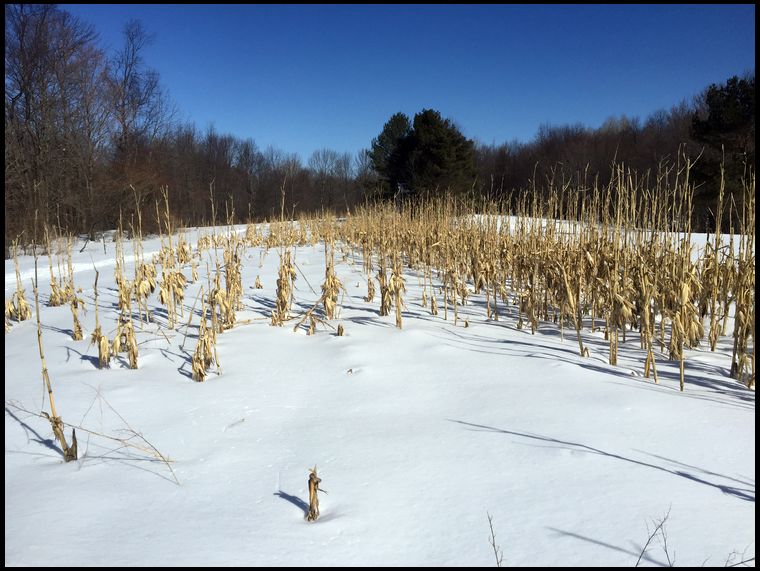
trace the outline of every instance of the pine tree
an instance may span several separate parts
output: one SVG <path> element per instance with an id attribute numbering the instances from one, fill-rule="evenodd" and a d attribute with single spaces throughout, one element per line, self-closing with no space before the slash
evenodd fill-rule
<path id="1" fill-rule="evenodd" d="M 473 142 L 465 138 L 451 120 L 442 118 L 440 112 L 430 109 L 426 109 L 415 115 L 413 127 L 407 147 L 411 187 L 417 193 L 450 190 L 459 193 L 470 188 L 475 177 L 474 146 Z"/>
<path id="2" fill-rule="evenodd" d="M 399 145 L 411 133 L 411 125 L 408 117 L 400 112 L 393 115 L 384 126 L 380 135 L 372 140 L 370 154 L 373 169 L 377 172 L 381 180 L 384 195 L 392 196 L 395 192 L 398 183 L 403 182 L 404 175 L 403 168 L 399 169 L 399 165 L 403 164 L 399 150 Z"/>
<path id="3" fill-rule="evenodd" d="M 736 207 L 734 211 L 734 224 L 738 223 L 737 217 L 742 205 L 742 178 L 746 175 L 748 166 L 754 166 L 755 112 L 755 83 L 754 76 L 742 79 L 734 76 L 724 84 L 712 84 L 704 93 L 705 109 L 702 113 L 695 113 L 692 120 L 691 133 L 694 140 L 704 145 L 704 151 L 694 169 L 694 178 L 701 183 L 694 197 L 695 226 L 698 231 L 713 231 L 715 226 L 714 211 L 720 186 L 721 163 L 724 167 L 725 190 L 728 197 L 732 196 Z M 727 217 L 727 210 L 722 216 Z"/>
<path id="4" fill-rule="evenodd" d="M 400 112 L 396 114 L 386 123 L 380 136 L 372 141 L 372 166 L 384 182 L 384 197 L 392 198 L 400 185 L 419 195 L 425 193 L 450 190 L 459 193 L 470 188 L 475 178 L 474 143 L 463 135 L 451 120 L 442 118 L 440 112 L 430 109 L 424 109 L 415 115 L 413 125 L 410 125 L 408 118 Z"/>

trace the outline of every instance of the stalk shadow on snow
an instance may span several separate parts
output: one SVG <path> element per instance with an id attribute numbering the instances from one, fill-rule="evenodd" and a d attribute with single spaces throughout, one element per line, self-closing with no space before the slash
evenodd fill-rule
<path id="1" fill-rule="evenodd" d="M 73 331 L 72 329 L 66 329 L 50 325 L 41 324 L 41 329 L 48 330 L 63 334 L 70 338 L 72 337 Z"/>
<path id="2" fill-rule="evenodd" d="M 260 295 L 253 295 L 247 298 L 263 307 L 264 308 L 249 307 L 253 311 L 257 311 L 260 313 L 268 315 L 276 308 L 276 304 L 274 300 L 268 297 Z"/>
<path id="3" fill-rule="evenodd" d="M 611 366 L 600 366 L 589 363 L 577 362 L 581 367 L 598 372 L 614 375 L 624 380 L 623 384 L 641 389 L 658 391 L 662 393 L 674 395 L 678 398 L 686 398 L 714 402 L 726 406 L 747 410 L 754 410 L 754 391 L 749 391 L 737 383 L 735 387 L 726 383 L 725 388 L 720 388 L 720 381 L 713 383 L 691 374 L 685 374 L 685 391 L 681 391 L 675 386 L 669 386 L 665 384 L 655 384 L 652 379 L 634 378 L 624 373 L 613 370 Z M 679 371 L 667 371 L 658 366 L 658 377 L 672 381 L 674 385 L 679 381 Z M 715 395 L 695 394 L 689 391 L 689 385 L 695 385 L 709 390 Z"/>
<path id="4" fill-rule="evenodd" d="M 572 532 L 563 530 L 549 526 L 545 526 L 550 530 L 561 535 L 578 539 L 632 556 L 634 558 L 638 558 L 644 546 L 638 546 L 634 543 L 633 545 L 638 551 L 623 548 L 598 540 Z M 642 555 L 642 560 L 650 562 L 660 566 L 668 566 L 666 562 L 659 561 L 650 556 L 647 552 Z"/>
<path id="5" fill-rule="evenodd" d="M 36 438 L 32 438 L 31 440 L 44 446 L 56 452 L 64 457 L 63 451 L 58 447 L 53 439 L 47 439 L 43 437 L 27 424 L 20 419 L 6 406 L 5 411 L 9 416 L 18 422 L 21 427 L 25 430 L 25 432 L 33 434 Z"/>
<path id="6" fill-rule="evenodd" d="M 309 508 L 308 504 L 303 500 L 295 496 L 286 493 L 280 490 L 272 495 L 277 496 L 287 501 L 302 510 L 305 516 L 308 514 Z"/>
<path id="7" fill-rule="evenodd" d="M 377 317 L 381 317 L 379 307 L 376 303 L 369 304 L 364 301 L 365 305 L 353 305 L 346 303 L 341 304 L 341 310 L 350 311 L 362 312 L 371 314 Z M 370 317 L 368 316 L 363 318 L 370 320 Z"/>
<path id="8" fill-rule="evenodd" d="M 703 387 L 715 392 L 731 396 L 754 405 L 754 393 L 729 377 L 729 368 L 701 362 L 687 355 L 686 364 L 686 383 Z M 482 320 L 486 305 L 485 299 L 479 294 L 473 294 L 467 301 L 467 305 L 458 307 L 460 319 L 468 318 L 472 323 L 518 331 L 514 324 L 518 317 L 518 307 L 511 304 L 498 303 L 499 321 L 489 320 Z M 618 350 L 619 367 L 636 369 L 637 366 L 643 369 L 642 352 L 640 345 L 640 334 L 638 330 L 627 328 L 625 333 L 627 338 L 619 341 Z M 591 317 L 584 317 L 582 337 L 584 345 L 592 352 L 592 359 L 609 353 L 609 342 L 600 335 L 590 333 Z M 678 361 L 672 361 L 656 349 L 658 375 L 668 379 L 679 380 Z M 481 352 L 498 354 L 498 351 L 487 350 L 495 344 L 520 343 L 518 341 L 471 335 L 467 337 L 452 331 L 446 331 L 464 339 L 487 341 L 487 343 L 476 345 Z M 557 339 L 561 338 L 559 324 L 541 320 L 535 335 L 536 339 L 543 337 Z M 611 366 L 605 369 L 594 367 L 588 359 L 573 359 L 572 362 L 584 367 L 629 378 L 627 372 L 620 371 Z M 576 333 L 571 320 L 566 320 L 564 330 L 564 343 L 576 344 Z M 441 323 L 441 316 L 433 316 L 423 311 L 412 315 L 416 319 L 431 322 Z M 544 349 L 566 351 L 555 346 L 542 346 L 536 343 L 535 346 Z M 604 321 L 598 317 L 595 321 L 598 328 L 603 329 Z M 578 350 L 569 350 L 568 353 L 578 358 Z M 527 335 L 529 327 L 527 323 L 522 332 Z M 659 339 L 654 339 L 654 345 L 659 348 Z M 722 350 L 730 350 L 730 346 L 726 345 Z"/>
<path id="9" fill-rule="evenodd" d="M 72 352 L 80 356 L 80 361 L 91 363 L 95 369 L 100 369 L 99 357 L 95 356 L 86 355 L 67 345 L 63 347 L 67 350 L 67 357 L 66 362 L 70 361 L 70 356 Z M 112 354 L 111 359 L 115 364 L 118 363 L 122 369 L 129 369 L 129 362 L 127 358 L 120 354 Z M 114 368 L 112 364 L 109 363 L 108 368 Z"/>
<path id="10" fill-rule="evenodd" d="M 81 361 L 88 362 L 94 366 L 94 368 L 99 369 L 99 357 L 87 355 L 80 352 L 68 346 L 65 346 L 67 353 L 67 363 L 70 358 L 70 353 L 73 352 L 79 356 Z"/>
<path id="11" fill-rule="evenodd" d="M 723 475 L 688 464 L 684 463 L 661 456 L 640 450 L 636 450 L 636 451 L 672 464 L 695 470 L 701 473 L 718 477 L 730 480 L 746 486 L 754 487 L 754 480 L 748 481 Z"/>
<path id="12" fill-rule="evenodd" d="M 371 326 L 383 328 L 395 328 L 395 324 L 393 323 L 382 321 L 376 318 L 367 316 L 354 316 L 352 317 L 347 317 L 342 319 L 342 321 L 347 322 L 353 323 L 358 325 Z"/>
<path id="13" fill-rule="evenodd" d="M 552 443 L 563 449 L 586 451 L 590 453 L 599 455 L 654 469 L 674 475 L 708 486 L 718 489 L 723 493 L 745 501 L 755 502 L 755 494 L 754 485 L 745 484 L 748 488 L 742 488 L 715 483 L 699 477 L 685 470 L 673 469 L 626 457 L 582 444 L 562 440 L 536 434 L 526 433 L 476 424 L 459 420 L 447 419 L 446 420 L 471 427 L 470 430 L 508 434 L 529 439 Z M 706 474 L 711 474 L 723 479 L 736 481 L 736 480 L 723 475 L 692 467 L 694 469 Z M 688 465 L 669 459 L 657 456 L 668 462 L 687 467 Z"/>
<path id="14" fill-rule="evenodd" d="M 580 357 L 576 349 L 545 345 L 540 342 L 540 337 L 529 340 L 509 339 L 499 339 L 452 328 L 442 328 L 441 332 L 429 333 L 434 337 L 447 341 L 453 347 L 487 354 L 542 358 L 555 362 L 559 360 L 601 373 L 626 380 L 626 386 L 646 387 L 652 390 L 675 390 L 681 397 L 712 401 L 739 408 L 754 409 L 755 393 L 732 379 L 711 378 L 707 375 L 715 375 L 716 366 L 687 360 L 685 380 L 687 391 L 682 392 L 662 384 L 656 386 L 650 383 L 630 382 L 635 379 L 642 382 L 643 378 L 632 377 L 626 367 L 608 365 L 605 359 L 600 358 L 601 352 L 592 353 L 591 357 Z M 675 382 L 679 380 L 677 362 L 660 359 L 657 366 L 658 376 Z M 720 398 L 710 398 L 712 396 L 689 394 L 688 385 L 694 385 L 708 390 Z M 532 352 L 526 353 L 526 348 Z M 719 397 L 729 397 L 729 400 Z"/>
<path id="15" fill-rule="evenodd" d="M 159 350 L 163 357 L 165 358 L 173 364 L 177 362 L 170 356 L 175 356 L 179 358 L 180 364 L 177 370 L 180 374 L 194 381 L 191 371 L 186 369 L 187 366 L 191 365 L 193 353 L 187 348 L 182 350 L 184 354 L 174 353 L 165 349 L 161 349 Z"/>

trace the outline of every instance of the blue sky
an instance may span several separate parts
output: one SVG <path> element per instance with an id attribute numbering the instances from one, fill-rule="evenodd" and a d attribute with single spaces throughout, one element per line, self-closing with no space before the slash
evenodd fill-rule
<path id="1" fill-rule="evenodd" d="M 540 124 L 580 123 L 597 128 L 607 117 L 623 115 L 645 117 L 656 109 L 667 108 L 730 76 L 755 69 L 755 5 L 594 6 L 396 5 L 265 6 L 217 5 L 64 5 L 60 6 L 95 26 L 104 48 L 115 49 L 121 44 L 121 29 L 130 18 L 139 18 L 156 39 L 144 54 L 148 65 L 156 69 L 184 119 L 203 129 L 212 123 L 218 131 L 253 138 L 262 150 L 270 145 L 299 154 L 305 162 L 313 151 L 324 147 L 353 153 L 369 145 L 391 115 L 400 110 L 411 117 L 424 108 L 434 108 L 455 121 L 466 136 L 485 143 L 532 139 Z"/>

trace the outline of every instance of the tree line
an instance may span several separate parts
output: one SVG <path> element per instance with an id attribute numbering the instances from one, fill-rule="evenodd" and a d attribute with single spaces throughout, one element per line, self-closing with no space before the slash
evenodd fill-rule
<path id="1" fill-rule="evenodd" d="M 42 224 L 56 225 L 67 231 L 91 234 L 135 222 L 139 212 L 145 231 L 156 230 L 155 205 L 162 188 L 168 188 L 173 214 L 186 225 L 210 223 L 213 211 L 240 221 L 277 217 L 283 204 L 288 216 L 325 209 L 344 213 L 366 200 L 389 199 L 402 193 L 413 196 L 445 192 L 497 198 L 517 190 L 541 187 L 558 176 L 577 180 L 609 177 L 611 161 L 622 162 L 639 173 L 656 173 L 663 164 L 675 163 L 680 150 L 700 159 L 693 173 L 698 186 L 695 205 L 708 204 L 717 193 L 721 163 L 725 166 L 728 190 L 733 192 L 754 162 L 754 76 L 730 79 L 723 85 L 712 85 L 692 101 L 652 114 L 643 122 L 636 118 L 612 118 L 596 130 L 579 125 L 540 127 L 533 141 L 486 145 L 467 139 L 454 122 L 433 109 L 423 109 L 411 119 L 400 113 L 393 115 L 368 147 L 353 155 L 328 149 L 317 150 L 304 163 L 298 155 L 271 147 L 260 149 L 252 138 L 242 138 L 176 120 L 177 112 L 159 78 L 143 57 L 152 37 L 138 20 L 124 26 L 122 44 L 109 54 L 99 46 L 95 28 L 54 5 L 6 4 L 5 137 L 5 251 L 11 240 L 31 241 Z"/>
<path id="2" fill-rule="evenodd" d="M 284 192 L 286 213 L 350 208 L 363 198 L 362 181 L 366 181 L 369 164 L 362 152 L 356 156 L 327 149 L 317 150 L 304 165 L 299 156 L 271 147 L 260 149 L 252 138 L 245 139 L 174 120 L 177 114 L 157 74 L 144 59 L 145 48 L 153 39 L 139 21 L 129 21 L 124 28 L 122 45 L 109 56 L 98 45 L 96 32 L 92 26 L 53 5 L 6 5 L 5 136 L 5 244 L 20 235 L 30 241 L 35 228 L 47 223 L 81 234 L 116 228 L 120 218 L 127 231 L 139 210 L 146 231 L 156 230 L 155 203 L 163 186 L 169 190 L 173 213 L 185 224 L 199 224 L 212 221 L 212 197 L 219 219 L 234 211 L 236 220 L 259 219 L 280 214 L 281 199 Z"/>
<path id="3" fill-rule="evenodd" d="M 715 227 L 715 210 L 722 177 L 728 199 L 734 202 L 723 214 L 727 222 L 737 222 L 743 199 L 742 185 L 754 171 L 754 132 L 755 116 L 754 75 L 729 78 L 725 84 L 713 84 L 691 100 L 652 114 L 643 122 L 636 117 L 612 117 L 595 129 L 580 124 L 559 126 L 541 125 L 533 141 L 486 145 L 467 140 L 451 120 L 443 119 L 437 111 L 424 109 L 411 120 L 402 113 L 396 113 L 387 121 L 380 135 L 372 141 L 370 152 L 373 171 L 378 176 L 377 195 L 385 198 L 403 195 L 425 195 L 446 190 L 462 195 L 499 199 L 516 192 L 545 191 L 567 183 L 583 187 L 608 185 L 615 174 L 612 164 L 623 165 L 648 188 L 656 186 L 658 180 L 682 176 L 686 159 L 693 163 L 689 173 L 695 188 L 693 226 L 696 231 L 709 231 Z"/>

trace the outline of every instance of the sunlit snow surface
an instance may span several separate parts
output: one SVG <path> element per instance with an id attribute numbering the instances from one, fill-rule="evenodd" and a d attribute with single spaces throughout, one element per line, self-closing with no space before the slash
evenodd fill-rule
<path id="1" fill-rule="evenodd" d="M 472 295 L 456 326 L 423 308 L 417 273 L 407 273 L 403 330 L 396 329 L 394 315 L 379 317 L 379 294 L 371 304 L 362 301 L 368 287 L 360 259 L 336 250 L 336 270 L 346 288 L 334 326 L 345 325 L 343 338 L 320 326 L 314 336 L 269 324 L 279 260 L 276 248 L 261 257 L 261 248 L 247 248 L 243 262 L 244 310 L 237 314 L 240 324 L 217 338 L 221 375 L 212 370 L 204 384 L 191 381 L 190 357 L 197 342 L 197 314 L 185 337 L 187 316 L 202 284 L 207 289 L 205 264 L 199 268 L 199 282 L 187 287 L 182 325 L 170 332 L 156 293 L 149 300 L 158 322 L 138 331 L 139 370 L 129 370 L 123 353 L 108 371 L 97 369 L 97 348 L 88 341 L 94 325 L 92 263 L 99 268 L 100 319 L 105 333 L 114 336 L 117 294 L 113 277 L 115 244 L 111 241 L 74 246 L 75 278 L 89 309 L 81 318 L 86 340 L 72 341 L 70 307 L 47 307 L 49 276 L 46 256 L 39 263 L 43 343 L 58 412 L 65 422 L 126 439 L 125 421 L 172 461 L 179 486 L 165 464 L 147 454 L 78 430 L 80 460 L 65 464 L 48 422 L 17 409 L 50 410 L 42 385 L 35 319 L 15 324 L 5 338 L 5 565 L 495 565 L 486 512 L 490 513 L 505 565 L 635 565 L 654 523 L 670 511 L 666 527 L 668 550 L 676 565 L 723 565 L 733 552 L 733 562 L 755 556 L 755 394 L 729 378 L 731 339 L 722 337 L 717 351 L 687 350 L 685 393 L 678 391 L 678 365 L 657 352 L 660 385 L 644 377 L 638 332 L 628 332 L 616 366 L 607 365 L 608 346 L 601 333 L 583 332 L 591 357 L 580 358 L 574 330 L 541 323 L 536 334 L 516 329 L 516 309 L 499 305 L 500 321 L 486 321 L 483 295 Z M 298 274 L 293 311 L 299 317 L 315 303 L 324 274 L 324 245 L 294 248 Z M 316 464 L 326 493 L 320 496 L 321 519 L 305 523 L 308 469 Z M 668 565 L 661 538 L 656 538 L 642 559 L 642 565 Z M 32 305 L 33 257 L 19 257 L 28 302 Z M 13 260 L 5 262 L 5 298 L 16 289 Z M 146 258 L 161 248 L 158 238 L 144 240 Z M 133 273 L 133 246 L 125 242 L 127 277 Z M 258 274 L 265 289 L 252 289 Z M 198 230 L 186 234 L 195 245 Z"/>

